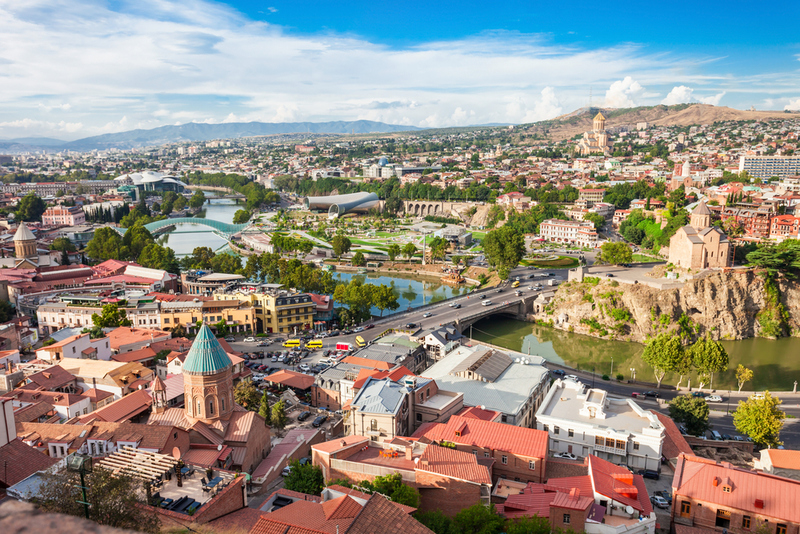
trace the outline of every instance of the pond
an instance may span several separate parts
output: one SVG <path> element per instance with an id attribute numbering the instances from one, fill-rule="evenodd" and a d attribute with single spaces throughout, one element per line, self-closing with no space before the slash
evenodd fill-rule
<path id="1" fill-rule="evenodd" d="M 212 229 L 201 225 L 185 224 L 178 224 L 174 230 L 159 237 L 159 241 L 163 246 L 168 246 L 174 250 L 177 257 L 189 255 L 193 252 L 194 248 L 206 246 L 218 252 L 227 247 L 228 242 L 223 238 L 214 234 Z M 213 219 L 221 222 L 232 223 L 235 212 L 243 207 L 242 203 L 237 204 L 234 200 L 209 198 L 204 205 L 204 218 Z M 210 196 L 207 191 L 205 196 Z"/>
<path id="2" fill-rule="evenodd" d="M 339 280 L 346 283 L 355 278 L 362 280 L 366 284 L 379 285 L 384 284 L 393 288 L 400 305 L 397 312 L 406 310 L 410 307 L 417 307 L 441 301 L 451 297 L 468 293 L 467 285 L 453 286 L 439 282 L 434 278 L 425 278 L 412 276 L 390 275 L 385 275 L 378 273 L 359 274 L 350 272 L 333 272 L 334 280 Z M 380 315 L 380 310 L 373 308 L 372 313 L 376 316 Z"/>
<path id="3" fill-rule="evenodd" d="M 644 346 L 638 343 L 606 340 L 567 332 L 512 319 L 496 317 L 473 325 L 472 338 L 528 354 L 541 356 L 548 360 L 575 368 L 614 376 L 621 373 L 627 380 L 635 371 L 638 380 L 655 382 L 653 370 L 640 359 Z M 795 380 L 800 381 L 800 358 L 792 357 L 800 351 L 800 338 L 791 337 L 775 340 L 758 338 L 721 342 L 730 356 L 728 371 L 714 375 L 714 386 L 718 389 L 738 389 L 735 377 L 735 370 L 740 363 L 754 371 L 754 379 L 744 385 L 743 390 L 760 390 L 791 391 Z M 678 377 L 668 374 L 662 383 L 673 385 L 677 383 Z M 698 385 L 697 375 L 691 375 L 692 385 Z M 685 377 L 682 386 L 688 384 Z"/>

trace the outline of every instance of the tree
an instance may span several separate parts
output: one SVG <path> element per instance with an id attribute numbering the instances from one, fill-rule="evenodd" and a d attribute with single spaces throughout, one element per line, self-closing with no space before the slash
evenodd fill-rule
<path id="1" fill-rule="evenodd" d="M 4 323 L 10 320 L 14 315 L 14 309 L 9 301 L 5 300 L 0 300 L 0 323 Z"/>
<path id="2" fill-rule="evenodd" d="M 745 401 L 739 401 L 738 407 L 734 414 L 734 426 L 740 432 L 750 437 L 756 444 L 772 448 L 783 444 L 778 438 L 783 425 L 785 413 L 778 408 L 782 401 L 778 398 L 771 395 L 769 391 L 765 391 L 762 398 L 751 397 Z"/>
<path id="3" fill-rule="evenodd" d="M 122 236 L 115 230 L 109 227 L 101 227 L 95 231 L 93 238 L 89 241 L 85 250 L 85 254 L 94 260 L 103 261 L 110 259 L 127 260 L 129 256 L 127 247 L 123 245 Z"/>
<path id="4" fill-rule="evenodd" d="M 17 206 L 16 217 L 17 221 L 24 221 L 28 222 L 33 221 L 41 221 L 42 215 L 46 209 L 46 204 L 36 193 L 32 192 L 23 197 L 19 202 Z"/>
<path id="5" fill-rule="evenodd" d="M 190 207 L 196 209 L 202 207 L 206 200 L 205 196 L 203 191 L 196 191 L 190 199 L 189 204 Z"/>
<path id="6" fill-rule="evenodd" d="M 155 269 L 161 269 L 174 274 L 181 274 L 180 266 L 174 252 L 171 248 L 162 246 L 157 243 L 151 243 L 144 248 L 138 258 L 138 263 L 145 267 Z"/>
<path id="7" fill-rule="evenodd" d="M 600 230 L 604 226 L 606 221 L 604 217 L 597 213 L 589 212 L 584 215 L 583 220 L 590 222 L 594 224 L 595 230 Z"/>
<path id="8" fill-rule="evenodd" d="M 373 286 L 372 291 L 372 299 L 373 305 L 381 311 L 381 318 L 384 310 L 395 310 L 399 308 L 398 297 L 392 288 L 384 284 L 377 286 Z"/>
<path id="9" fill-rule="evenodd" d="M 337 234 L 331 241 L 331 246 L 332 244 L 334 254 L 338 257 L 348 252 L 352 246 L 350 239 L 343 235 Z"/>
<path id="10" fill-rule="evenodd" d="M 483 246 L 485 255 L 488 262 L 492 267 L 497 267 L 500 277 L 504 279 L 508 277 L 510 270 L 518 266 L 525 252 L 525 244 L 523 235 L 508 224 L 498 229 L 493 230 L 488 233 L 483 241 Z"/>
<path id="11" fill-rule="evenodd" d="M 390 261 L 394 262 L 396 258 L 400 255 L 401 251 L 401 249 L 399 245 L 395 243 L 394 243 L 388 247 L 387 251 Z"/>
<path id="12" fill-rule="evenodd" d="M 216 255 L 210 247 L 195 247 L 191 255 L 183 259 L 188 264 L 188 268 L 185 270 L 192 269 L 202 269 L 204 270 L 211 269 L 211 261 Z"/>
<path id="13" fill-rule="evenodd" d="M 354 255 L 351 261 L 352 265 L 360 267 L 366 265 L 366 260 L 364 255 L 362 251 L 357 251 Z"/>
<path id="14" fill-rule="evenodd" d="M 234 399 L 236 403 L 248 410 L 255 411 L 260 408 L 261 399 L 257 390 L 251 381 L 247 380 L 241 380 L 236 386 L 234 390 Z"/>
<path id="15" fill-rule="evenodd" d="M 310 463 L 302 464 L 297 460 L 290 462 L 291 469 L 289 473 L 284 479 L 284 487 L 289 490 L 311 495 L 320 495 L 324 487 L 324 479 L 321 468 Z"/>
<path id="16" fill-rule="evenodd" d="M 394 502 L 417 508 L 420 506 L 420 494 L 415 488 L 403 483 L 401 474 L 396 472 L 393 474 L 375 477 L 372 481 L 365 481 L 360 484 L 370 492 L 377 492 L 386 496 Z"/>
<path id="17" fill-rule="evenodd" d="M 180 211 L 184 209 L 188 203 L 185 197 L 181 195 L 173 202 L 173 208 L 176 210 Z"/>
<path id="18" fill-rule="evenodd" d="M 56 238 L 50 246 L 50 250 L 55 250 L 65 252 L 75 252 L 77 249 L 73 243 L 69 239 L 65 237 Z"/>
<path id="19" fill-rule="evenodd" d="M 436 534 L 451 534 L 452 520 L 440 510 L 437 509 L 424 512 L 417 512 L 413 515 L 418 521 Z M 549 528 L 548 532 L 543 534 L 549 534 Z"/>
<path id="20" fill-rule="evenodd" d="M 659 388 L 666 373 L 675 370 L 677 363 L 682 361 L 685 356 L 684 349 L 678 336 L 666 333 L 661 333 L 647 343 L 643 352 L 642 357 L 643 361 L 652 367 Z"/>
<path id="21" fill-rule="evenodd" d="M 183 338 L 187 337 L 187 332 L 185 328 L 182 324 L 179 324 L 175 326 L 170 330 L 173 338 Z"/>
<path id="22" fill-rule="evenodd" d="M 237 273 L 242 267 L 240 257 L 229 253 L 222 253 L 214 256 L 211 260 L 211 267 L 215 272 L 233 274 Z"/>
<path id="23" fill-rule="evenodd" d="M 99 467 L 95 464 L 93 471 L 85 475 L 87 501 L 90 505 L 89 518 L 100 524 L 119 529 L 133 530 L 154 533 L 160 532 L 159 516 L 151 509 L 143 506 L 146 502 L 141 480 L 121 474 L 115 474 L 110 471 Z M 60 513 L 81 517 L 85 514 L 81 489 L 81 481 L 79 473 L 64 469 L 54 474 L 42 473 L 35 501 L 42 511 L 50 513 Z"/>
<path id="24" fill-rule="evenodd" d="M 740 393 L 744 384 L 752 379 L 754 374 L 752 370 L 743 366 L 742 364 L 739 364 L 736 371 L 736 377 L 738 385 L 738 390 Z"/>
<path id="25" fill-rule="evenodd" d="M 601 247 L 601 251 L 600 258 L 603 262 L 614 265 L 619 265 L 632 262 L 632 252 L 629 246 L 623 242 L 606 242 Z"/>
<path id="26" fill-rule="evenodd" d="M 104 305 L 101 311 L 101 314 L 92 314 L 92 321 L 95 326 L 102 328 L 116 328 L 122 326 L 131 326 L 131 321 L 126 316 L 125 312 L 119 309 L 118 305 L 114 303 Z"/>
<path id="27" fill-rule="evenodd" d="M 250 219 L 251 214 L 248 210 L 240 209 L 235 212 L 233 219 L 233 224 L 242 224 L 247 223 Z"/>
<path id="28" fill-rule="evenodd" d="M 262 395 L 260 407 L 258 413 L 264 418 L 265 422 L 265 426 L 269 426 L 271 421 L 271 408 L 269 405 L 268 394 L 265 390 Z"/>
<path id="29" fill-rule="evenodd" d="M 406 256 L 409 261 L 410 261 L 412 257 L 413 257 L 417 250 L 416 246 L 412 243 L 408 242 L 410 243 L 405 244 L 402 249 L 402 255 Z"/>
<path id="30" fill-rule="evenodd" d="M 690 349 L 695 368 L 702 374 L 708 374 L 710 377 L 710 387 L 713 388 L 713 374 L 716 372 L 723 372 L 728 369 L 729 357 L 726 351 L 719 341 L 712 340 L 707 336 L 698 340 Z"/>
<path id="31" fill-rule="evenodd" d="M 461 534 L 498 534 L 503 531 L 504 523 L 504 519 L 496 511 L 494 504 L 487 507 L 480 503 L 478 503 L 463 509 L 454 517 L 452 524 L 452 531 Z"/>
<path id="32" fill-rule="evenodd" d="M 669 404 L 669 411 L 670 417 L 676 421 L 685 425 L 688 433 L 695 436 L 703 435 L 710 427 L 709 422 L 709 408 L 708 404 L 703 398 L 682 395 L 673 399 Z"/>
<path id="33" fill-rule="evenodd" d="M 547 519 L 536 515 L 532 516 L 524 516 L 514 520 L 507 520 L 505 532 L 507 534 L 550 534 L 552 531 L 552 527 Z"/>
<path id="34" fill-rule="evenodd" d="M 273 405 L 272 410 L 272 416 L 271 418 L 273 427 L 281 429 L 285 427 L 287 423 L 287 417 L 285 407 L 285 403 L 282 399 Z"/>
<path id="35" fill-rule="evenodd" d="M 229 329 L 224 318 L 218 322 L 213 325 L 216 331 L 216 336 L 221 337 L 227 336 L 229 332 Z"/>

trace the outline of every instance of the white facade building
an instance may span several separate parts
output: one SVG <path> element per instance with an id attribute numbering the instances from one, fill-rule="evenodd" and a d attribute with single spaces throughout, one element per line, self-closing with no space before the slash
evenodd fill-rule
<path id="1" fill-rule="evenodd" d="M 662 447 L 666 432 L 664 427 L 653 412 L 643 409 L 631 399 L 610 398 L 605 390 L 591 389 L 580 383 L 569 380 L 556 380 L 536 413 L 536 428 L 549 433 L 549 450 L 554 453 L 569 452 L 579 457 L 594 455 L 616 464 L 624 464 L 632 468 L 658 469 L 662 453 Z"/>
<path id="2" fill-rule="evenodd" d="M 540 234 L 545 240 L 560 243 L 567 243 L 582 246 L 595 247 L 598 240 L 598 235 L 594 228 L 594 224 L 586 221 L 567 221 L 555 219 L 549 219 L 541 223 L 540 228 Z"/>

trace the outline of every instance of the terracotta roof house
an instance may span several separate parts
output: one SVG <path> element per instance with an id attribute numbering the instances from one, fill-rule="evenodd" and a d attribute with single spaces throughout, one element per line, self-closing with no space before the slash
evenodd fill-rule
<path id="1" fill-rule="evenodd" d="M 152 396 L 145 390 L 138 390 L 101 408 L 79 418 L 81 424 L 92 421 L 114 422 L 119 423 L 131 421 L 132 422 L 139 422 L 143 415 L 147 415 L 153 402 Z"/>
<path id="2" fill-rule="evenodd" d="M 0 399 L 0 426 L 3 430 L 0 434 L 0 459 L 2 459 L 4 468 L 0 470 L 0 493 L 7 488 L 21 481 L 36 472 L 49 468 L 58 461 L 29 446 L 17 437 L 12 401 Z"/>
<path id="3" fill-rule="evenodd" d="M 800 451 L 794 450 L 768 449 L 764 449 L 760 451 L 761 458 L 755 462 L 755 468 L 763 470 L 764 472 L 796 480 L 800 480 Z"/>

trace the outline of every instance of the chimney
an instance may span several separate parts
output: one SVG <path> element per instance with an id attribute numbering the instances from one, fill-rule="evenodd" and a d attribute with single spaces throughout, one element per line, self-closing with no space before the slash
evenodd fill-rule
<path id="1" fill-rule="evenodd" d="M 428 466 L 429 464 L 429 463 L 428 459 L 421 459 L 420 463 L 424 466 Z"/>
<path id="2" fill-rule="evenodd" d="M 410 444 L 405 447 L 405 459 L 411 461 L 413 457 L 413 448 Z"/>

